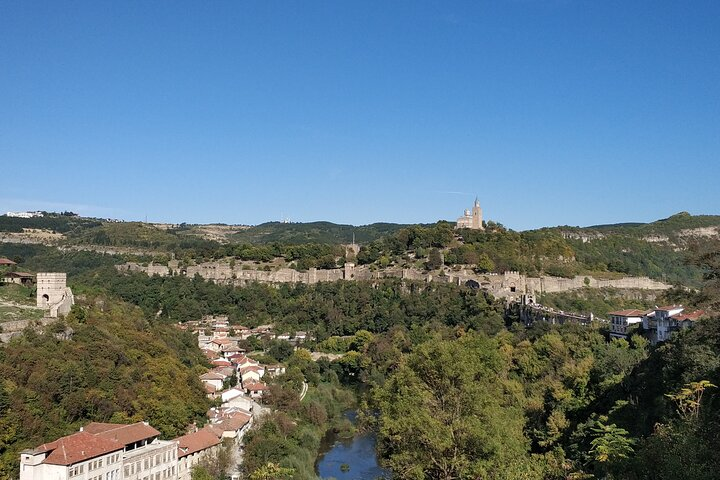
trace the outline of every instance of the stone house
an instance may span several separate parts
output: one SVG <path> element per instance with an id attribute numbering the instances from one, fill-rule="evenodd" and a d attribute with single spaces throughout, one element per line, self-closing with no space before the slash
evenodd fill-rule
<path id="1" fill-rule="evenodd" d="M 0 277 L 0 282 L 5 283 L 9 283 L 18 284 L 30 287 L 34 284 L 34 275 L 26 272 L 7 272 Z"/>

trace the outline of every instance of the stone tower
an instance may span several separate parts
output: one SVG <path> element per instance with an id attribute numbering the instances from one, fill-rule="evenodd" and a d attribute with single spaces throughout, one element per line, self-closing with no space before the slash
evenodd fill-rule
<path id="1" fill-rule="evenodd" d="M 482 230 L 484 228 L 482 224 L 482 210 L 480 206 L 480 203 L 477 197 L 476 198 L 472 210 L 472 223 L 470 228 Z"/>
<path id="2" fill-rule="evenodd" d="M 66 273 L 37 273 L 37 306 L 43 308 L 49 308 L 50 305 L 60 302 L 65 294 L 66 284 Z"/>
<path id="3" fill-rule="evenodd" d="M 74 303 L 74 297 L 70 288 L 66 287 L 66 273 L 37 273 L 37 306 L 50 311 L 46 316 L 55 317 L 67 314 Z"/>

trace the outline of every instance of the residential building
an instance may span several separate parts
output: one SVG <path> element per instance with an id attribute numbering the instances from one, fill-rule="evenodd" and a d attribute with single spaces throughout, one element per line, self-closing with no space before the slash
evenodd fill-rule
<path id="1" fill-rule="evenodd" d="M 27 286 L 32 286 L 34 283 L 34 275 L 30 273 L 24 272 L 7 272 L 0 277 L 0 282 L 5 283 L 10 283 L 19 284 Z"/>
<path id="2" fill-rule="evenodd" d="M 261 366 L 250 365 L 241 368 L 239 372 L 242 384 L 244 385 L 249 382 L 251 383 L 255 383 L 260 381 L 264 374 L 264 370 Z"/>
<path id="3" fill-rule="evenodd" d="M 223 383 L 226 377 L 218 373 L 210 371 L 204 374 L 199 377 L 204 384 L 213 386 L 217 392 L 223 388 Z"/>
<path id="4" fill-rule="evenodd" d="M 130 425 L 103 423 L 92 423 L 84 427 L 84 431 L 105 438 L 109 438 L 124 444 L 122 480 L 177 480 L 177 444 L 172 441 L 158 440 L 160 432 L 146 423 L 140 422 Z"/>
<path id="5" fill-rule="evenodd" d="M 89 424 L 76 433 L 21 453 L 20 480 L 177 480 L 177 454 L 175 442 L 158 440 L 159 432 L 143 421 L 132 425 L 101 423 L 93 423 Z"/>
<path id="6" fill-rule="evenodd" d="M 219 450 L 221 443 L 220 438 L 208 428 L 206 427 L 196 432 L 191 433 L 175 439 L 177 443 L 178 473 L 178 480 L 191 480 L 192 468 L 199 463 L 205 458 L 214 454 Z"/>
<path id="7" fill-rule="evenodd" d="M 257 382 L 255 383 L 251 383 L 243 384 L 243 388 L 250 397 L 254 399 L 261 399 L 266 391 L 270 389 L 265 383 L 261 382 Z"/>
<path id="8" fill-rule="evenodd" d="M 626 338 L 627 336 L 628 328 L 633 325 L 638 325 L 643 322 L 643 317 L 649 312 L 633 309 L 616 311 L 609 313 L 610 335 L 611 337 L 620 338 Z"/>
<path id="9" fill-rule="evenodd" d="M 96 436 L 90 433 L 81 431 L 31 449 L 21 452 L 20 465 L 20 480 L 121 480 L 122 456 L 125 446 L 121 443 L 115 440 Z"/>
<path id="10" fill-rule="evenodd" d="M 643 326 L 647 333 L 648 338 L 653 344 L 667 340 L 674 332 L 684 329 L 692 327 L 694 322 L 701 318 L 706 313 L 701 310 L 690 312 L 684 312 L 684 307 L 681 305 L 673 305 L 669 306 L 657 307 L 646 315 L 643 319 Z"/>

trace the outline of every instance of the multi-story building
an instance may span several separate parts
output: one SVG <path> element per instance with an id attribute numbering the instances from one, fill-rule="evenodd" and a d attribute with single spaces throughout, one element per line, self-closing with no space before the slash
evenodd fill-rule
<path id="1" fill-rule="evenodd" d="M 671 306 L 657 307 L 646 315 L 643 319 L 643 327 L 646 331 L 648 338 L 653 344 L 667 340 L 674 332 L 684 329 L 692 327 L 693 323 L 705 314 L 703 310 L 698 310 L 691 312 L 684 312 L 684 307 L 681 305 L 673 305 Z"/>
<path id="2" fill-rule="evenodd" d="M 658 342 L 667 340 L 671 332 L 672 321 L 671 317 L 682 312 L 685 308 L 681 305 L 673 305 L 669 306 L 657 307 L 645 315 L 643 319 L 643 327 L 647 332 L 649 340 L 654 344 Z"/>
<path id="3" fill-rule="evenodd" d="M 624 310 L 612 312 L 609 313 L 610 335 L 611 337 L 620 338 L 627 338 L 628 328 L 633 325 L 639 324 L 643 321 L 643 317 L 649 312 L 633 309 L 628 310 Z"/>
<path id="4" fill-rule="evenodd" d="M 116 440 L 97 436 L 87 432 L 81 431 L 39 446 L 35 448 L 21 452 L 20 465 L 20 480 L 121 480 L 122 456 L 125 446 Z"/>
<path id="5" fill-rule="evenodd" d="M 92 423 L 82 428 L 80 432 L 62 438 L 21 453 L 21 480 L 177 480 L 177 442 L 158 440 L 159 432 L 144 421 L 129 425 L 104 423 Z"/>
<path id="6" fill-rule="evenodd" d="M 178 445 L 178 480 L 191 480 L 192 468 L 198 464 L 204 459 L 217 452 L 220 447 L 221 439 L 212 431 L 206 427 L 193 433 L 180 437 L 175 440 Z"/>

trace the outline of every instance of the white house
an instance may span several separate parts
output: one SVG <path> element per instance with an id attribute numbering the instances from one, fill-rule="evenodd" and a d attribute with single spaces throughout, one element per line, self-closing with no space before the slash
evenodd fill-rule
<path id="1" fill-rule="evenodd" d="M 223 388 L 223 383 L 226 377 L 218 373 L 210 371 L 200 376 L 200 380 L 205 384 L 213 386 L 217 392 Z"/>
<path id="2" fill-rule="evenodd" d="M 672 316 L 682 313 L 685 308 L 681 305 L 670 305 L 672 306 L 654 307 L 656 308 L 644 316 L 643 321 L 643 327 L 648 333 L 651 343 L 655 343 L 667 340 L 672 331 L 673 323 Z"/>
<path id="3" fill-rule="evenodd" d="M 20 461 L 20 480 L 95 480 L 99 478 L 111 480 L 121 480 L 122 454 L 125 447 L 122 443 L 109 439 L 100 437 L 81 431 L 31 449 L 22 451 Z"/>
<path id="4" fill-rule="evenodd" d="M 231 388 L 226 390 L 221 393 L 221 400 L 223 404 L 231 401 L 236 398 L 245 395 L 241 388 Z"/>
<path id="5" fill-rule="evenodd" d="M 264 374 L 264 370 L 261 366 L 250 365 L 240 369 L 240 375 L 242 384 L 244 385 L 249 382 L 251 383 L 255 383 L 260 381 Z"/>
<path id="6" fill-rule="evenodd" d="M 643 323 L 643 317 L 649 312 L 633 309 L 629 310 L 624 310 L 612 312 L 609 313 L 610 331 L 610 336 L 617 338 L 626 338 L 628 329 L 632 325 Z"/>

